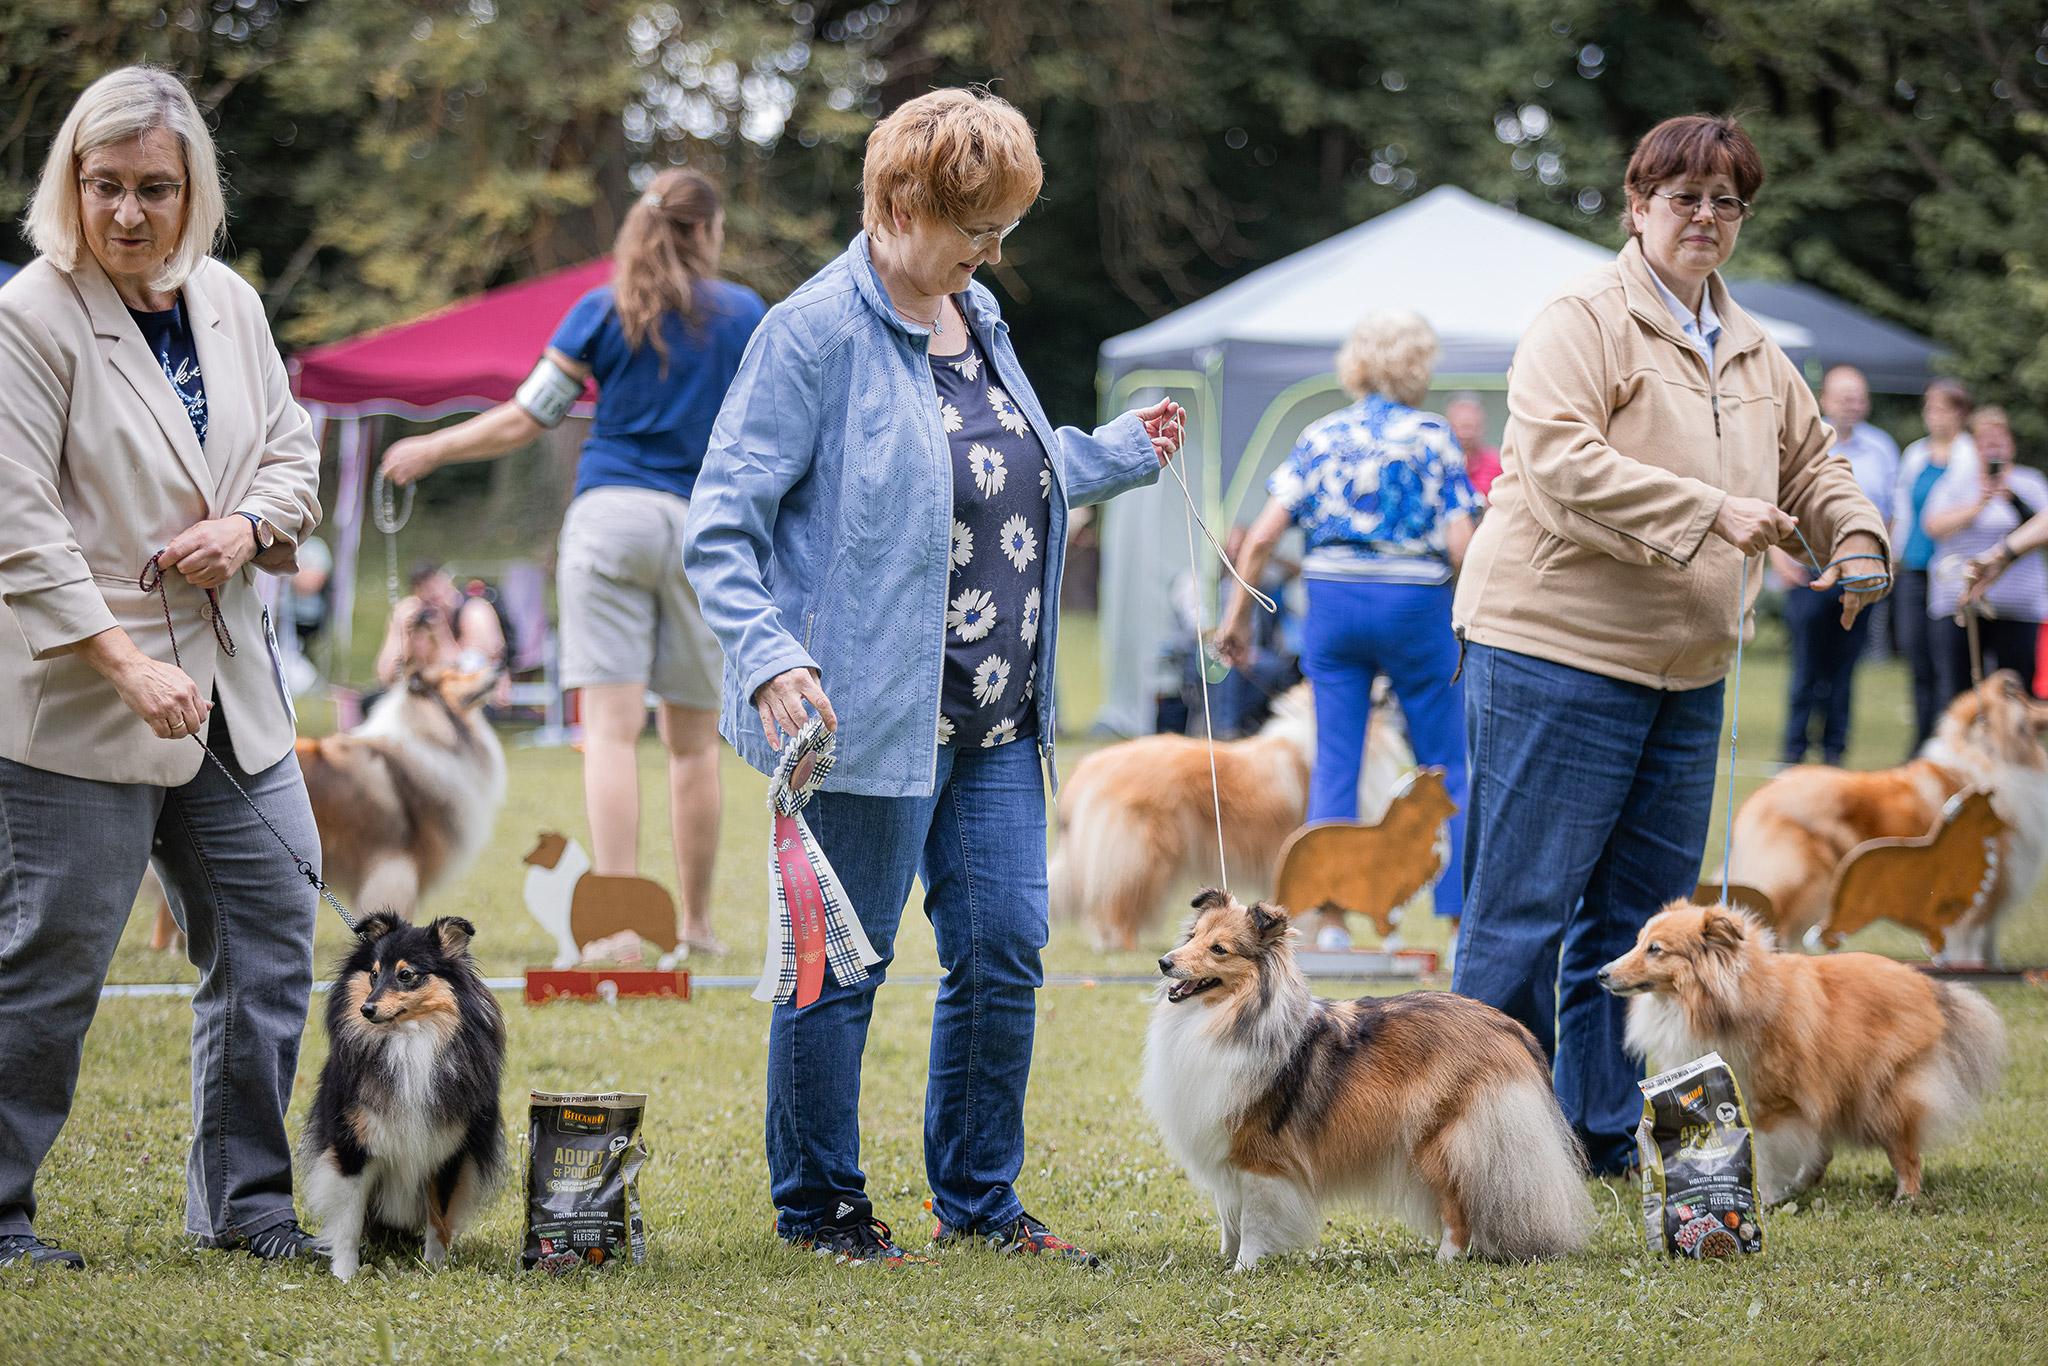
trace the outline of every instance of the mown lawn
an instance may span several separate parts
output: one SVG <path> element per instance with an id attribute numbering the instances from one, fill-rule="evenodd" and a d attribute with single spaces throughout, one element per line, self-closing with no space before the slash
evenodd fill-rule
<path id="1" fill-rule="evenodd" d="M 1599 1238 L 1585 1254 L 1547 1266 L 1434 1265 L 1426 1241 L 1355 1214 L 1336 1213 L 1317 1256 L 1283 1261 L 1246 1278 L 1223 1273 L 1211 1210 L 1167 1159 L 1134 1095 L 1149 992 L 1127 985 L 1043 992 L 1022 1191 L 1034 1211 L 1108 1257 L 1113 1269 L 1093 1274 L 960 1252 L 923 1271 L 892 1274 L 832 1268 L 773 1241 L 760 1130 L 765 1009 L 737 990 L 704 991 L 689 1003 L 527 1008 L 509 999 L 508 1127 L 520 1133 L 528 1087 L 648 1090 L 651 1161 L 642 1180 L 651 1252 L 645 1268 L 558 1281 L 518 1273 L 519 1198 L 504 1193 L 443 1274 L 390 1262 L 353 1284 L 181 1248 L 182 1161 L 188 1130 L 186 1004 L 166 998 L 106 1002 L 90 1038 L 77 1110 L 41 1180 L 41 1228 L 87 1253 L 90 1274 L 0 1275 L 1 1359 L 73 1361 L 214 1355 L 308 1359 L 759 1357 L 773 1359 L 1141 1358 L 1632 1359 L 2041 1359 L 2048 1351 L 2048 1198 L 2041 1173 L 2048 1164 L 2048 994 L 2031 985 L 1990 988 L 2014 1038 L 2009 1082 L 1968 1140 L 1931 1158 L 1924 1201 L 1895 1209 L 1883 1159 L 1864 1153 L 1840 1160 L 1818 1199 L 1769 1217 L 1770 1255 L 1747 1265 L 1678 1265 L 1645 1258 L 1632 1190 L 1601 1186 Z M 432 905 L 473 918 L 486 970 L 502 974 L 545 959 L 549 942 L 520 905 L 521 857 L 541 827 L 585 836 L 574 752 L 511 748 L 512 792 L 497 834 L 475 873 Z M 932 987 L 911 982 L 881 992 L 866 1065 L 865 1161 L 879 1213 L 920 1245 L 927 1231 L 919 1133 Z M 699 970 L 743 976 L 759 965 L 764 866 L 762 781 L 731 760 L 717 923 L 735 952 Z M 1866 670 L 1855 763 L 1877 767 L 1900 757 L 1902 677 L 1890 666 Z M 1783 669 L 1756 655 L 1745 668 L 1744 752 L 1769 756 L 1782 697 Z M 1056 926 L 1048 962 L 1057 973 L 1144 972 L 1158 950 L 1101 958 L 1075 925 Z M 148 952 L 139 916 L 119 954 L 117 981 L 191 980 L 191 969 Z M 1093 712 L 1092 628 L 1076 620 L 1065 713 L 1079 721 Z M 2048 961 L 2048 898 L 2038 898 L 2004 939 L 2009 958 Z M 899 975 L 935 971 L 930 932 L 910 924 L 899 942 Z M 293 1115 L 302 1120 L 325 1042 L 311 1026 Z M 643 871 L 670 882 L 665 831 L 646 837 Z M 1911 954 L 1907 936 L 1879 928 L 1858 945 Z M 340 942 L 339 926 L 322 924 L 322 962 Z M 1744 761 L 1737 789 L 1753 788 L 1763 769 Z M 646 780 L 660 772 L 652 743 L 640 755 Z M 1434 943 L 1433 926 L 1415 925 L 1410 942 Z"/>

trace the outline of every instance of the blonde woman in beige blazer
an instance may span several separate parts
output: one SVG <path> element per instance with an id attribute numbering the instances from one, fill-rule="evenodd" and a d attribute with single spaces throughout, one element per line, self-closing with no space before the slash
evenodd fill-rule
<path id="1" fill-rule="evenodd" d="M 88 87 L 58 132 L 26 219 L 39 256 L 0 291 L 0 831 L 0 1161 L 0 1261 L 82 1266 L 81 1254 L 34 1236 L 34 1175 L 67 1116 L 100 986 L 152 852 L 200 973 L 192 1037 L 194 1141 L 187 1167 L 187 1232 L 205 1247 L 244 1248 L 269 1260 L 318 1255 L 293 1214 L 291 1156 L 284 1123 L 310 991 L 315 894 L 235 784 L 303 857 L 317 861 L 319 844 L 293 748 L 294 724 L 254 571 L 292 572 L 297 544 L 317 523 L 318 454 L 307 417 L 293 400 L 257 294 L 209 253 L 224 223 L 224 201 L 210 136 L 183 84 L 162 71 L 127 67 Z"/>

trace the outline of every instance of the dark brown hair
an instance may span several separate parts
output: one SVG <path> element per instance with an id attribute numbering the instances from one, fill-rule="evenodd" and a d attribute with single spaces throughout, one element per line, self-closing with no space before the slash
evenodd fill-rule
<path id="1" fill-rule="evenodd" d="M 1655 126 L 1638 141 L 1624 174 L 1627 204 L 1623 211 L 1624 224 L 1632 237 L 1636 233 L 1630 208 L 1650 198 L 1652 192 L 1661 182 L 1678 177 L 1704 178 L 1725 172 L 1734 183 L 1738 197 L 1752 201 L 1767 177 L 1757 147 L 1735 118 L 1699 114 L 1669 118 Z"/>
<path id="2" fill-rule="evenodd" d="M 1928 384 L 1923 396 L 1926 399 L 1940 398 L 1961 416 L 1968 418 L 1973 406 L 1973 399 L 1969 389 L 1962 381 L 1951 377 L 1938 377 Z"/>
<path id="3" fill-rule="evenodd" d="M 666 366 L 669 352 L 658 321 L 663 313 L 675 312 L 694 325 L 699 321 L 695 284 L 712 272 L 707 240 L 698 231 L 717 220 L 723 201 L 715 182 L 700 172 L 677 167 L 658 174 L 629 210 L 614 242 L 614 301 L 627 341 L 634 349 L 650 341 Z"/>

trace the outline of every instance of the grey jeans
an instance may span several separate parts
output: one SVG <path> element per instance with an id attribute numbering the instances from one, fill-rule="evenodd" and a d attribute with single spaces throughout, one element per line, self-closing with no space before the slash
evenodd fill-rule
<path id="1" fill-rule="evenodd" d="M 192 1033 L 192 1145 L 187 1164 L 187 1232 L 230 1243 L 293 1217 L 291 1147 L 284 1127 L 310 995 L 316 894 L 257 816 L 210 760 L 181 787 L 108 783 L 55 774 L 0 758 L 0 1079 L 0 1235 L 29 1232 L 35 1212 L 34 1176 L 67 1118 L 100 989 L 148 862 L 153 858 L 200 974 Z M 241 772 L 221 710 L 215 709 L 211 746 L 294 849 L 317 864 L 320 846 L 299 766 L 292 755 L 255 776 Z"/>

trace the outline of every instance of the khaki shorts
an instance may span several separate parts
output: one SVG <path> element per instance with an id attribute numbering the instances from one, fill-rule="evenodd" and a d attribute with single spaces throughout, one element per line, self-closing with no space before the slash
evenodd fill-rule
<path id="1" fill-rule="evenodd" d="M 700 610 L 682 567 L 688 501 L 672 494 L 613 485 L 590 490 L 572 500 L 560 534 L 558 568 L 562 684 L 565 689 L 608 684 L 639 684 L 677 706 L 714 711 L 720 702 L 721 651 Z"/>

